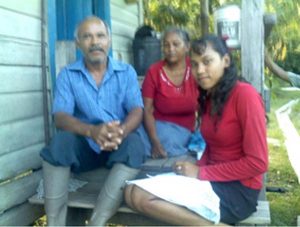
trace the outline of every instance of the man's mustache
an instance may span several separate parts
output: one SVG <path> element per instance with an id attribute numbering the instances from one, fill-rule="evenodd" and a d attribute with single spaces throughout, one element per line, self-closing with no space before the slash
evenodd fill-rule
<path id="1" fill-rule="evenodd" d="M 106 53 L 104 49 L 100 47 L 96 46 L 94 47 L 89 48 L 89 52 L 97 51 L 101 51 L 105 53 Z"/>

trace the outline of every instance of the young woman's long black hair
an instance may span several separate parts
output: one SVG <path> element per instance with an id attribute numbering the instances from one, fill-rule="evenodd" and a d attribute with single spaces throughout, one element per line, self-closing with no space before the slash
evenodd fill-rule
<path id="1" fill-rule="evenodd" d="M 213 116 L 217 115 L 217 119 L 221 119 L 222 112 L 226 101 L 232 89 L 236 83 L 239 79 L 235 65 L 231 55 L 226 45 L 226 41 L 215 35 L 210 34 L 204 36 L 201 38 L 192 42 L 191 48 L 191 52 L 200 55 L 204 54 L 208 45 L 222 57 L 227 54 L 230 58 L 230 63 L 229 67 L 225 68 L 224 73 L 220 80 L 214 88 L 211 94 L 212 105 L 212 109 L 210 114 Z M 199 92 L 200 90 L 200 95 L 198 99 L 199 105 L 199 116 L 200 116 L 207 111 L 205 102 L 207 97 L 207 91 L 203 90 L 200 86 L 198 86 Z"/>

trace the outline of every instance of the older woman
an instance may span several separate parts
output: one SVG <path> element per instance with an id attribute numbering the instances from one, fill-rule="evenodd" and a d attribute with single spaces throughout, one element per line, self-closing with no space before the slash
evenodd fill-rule
<path id="1" fill-rule="evenodd" d="M 190 61 L 187 55 L 189 48 L 189 37 L 187 33 L 181 29 L 173 27 L 165 30 L 162 40 L 164 59 L 151 65 L 147 72 L 145 79 L 142 86 L 142 92 L 144 104 L 144 127 L 139 130 L 145 145 L 147 155 L 153 158 L 163 158 L 169 156 L 174 156 L 184 154 L 187 150 L 186 146 L 190 137 L 191 131 L 193 131 L 195 123 L 195 113 L 197 109 L 197 102 L 198 92 L 196 83 L 191 73 Z"/>

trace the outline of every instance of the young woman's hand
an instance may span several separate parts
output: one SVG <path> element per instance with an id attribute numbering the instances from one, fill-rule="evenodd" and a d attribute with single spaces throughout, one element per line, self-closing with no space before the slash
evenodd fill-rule
<path id="1" fill-rule="evenodd" d="M 190 162 L 186 161 L 177 161 L 173 166 L 173 170 L 179 175 L 181 175 L 194 178 L 198 178 L 199 168 L 198 166 Z"/>

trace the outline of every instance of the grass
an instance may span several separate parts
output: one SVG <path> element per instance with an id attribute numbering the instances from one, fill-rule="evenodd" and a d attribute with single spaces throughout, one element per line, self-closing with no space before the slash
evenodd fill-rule
<path id="1" fill-rule="evenodd" d="M 272 96 L 271 101 L 271 113 L 269 113 L 268 137 L 270 137 L 278 140 L 280 144 L 269 144 L 269 155 L 270 165 L 268 175 L 267 186 L 278 187 L 288 190 L 284 193 L 267 192 L 267 198 L 270 202 L 271 218 L 271 225 L 276 226 L 297 226 L 297 216 L 300 215 L 300 186 L 296 175 L 290 164 L 285 146 L 284 145 L 284 136 L 279 128 L 275 114 L 275 111 L 281 106 L 293 99 L 300 98 L 300 91 L 282 91 L 278 89 L 273 89 L 271 93 Z M 293 123 L 299 132 L 300 126 L 300 119 L 299 117 L 300 103 L 293 107 L 292 112 L 290 116 Z"/>
<path id="2" fill-rule="evenodd" d="M 292 111 L 290 115 L 290 119 L 291 119 L 294 125 L 297 130 L 299 135 L 300 135 L 300 120 L 297 119 L 300 119 L 300 94 L 299 96 L 299 101 L 293 106 Z"/>

